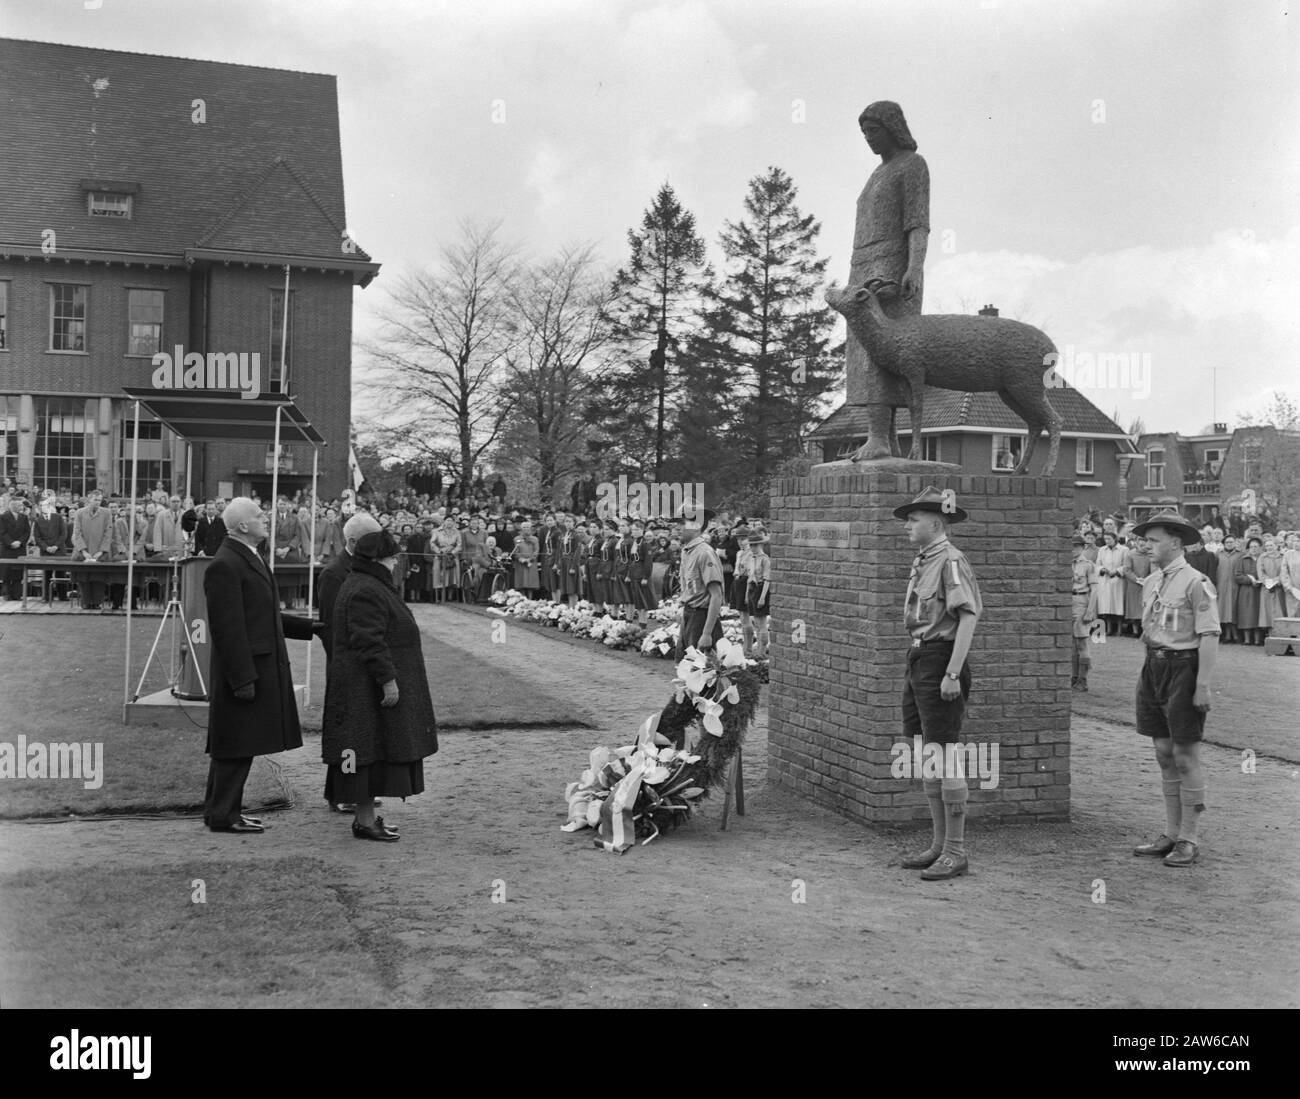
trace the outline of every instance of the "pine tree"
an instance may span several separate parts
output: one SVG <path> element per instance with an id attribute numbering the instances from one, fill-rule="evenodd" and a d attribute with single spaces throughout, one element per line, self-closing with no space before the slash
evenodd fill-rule
<path id="1" fill-rule="evenodd" d="M 702 419 L 709 403 L 721 398 L 726 404 L 714 414 L 731 457 L 726 475 L 731 493 L 760 491 L 781 459 L 797 454 L 840 375 L 830 347 L 835 315 L 820 297 L 828 260 L 817 258 L 815 243 L 821 224 L 798 210 L 794 183 L 783 170 L 774 167 L 749 182 L 744 220 L 725 223 L 719 239 L 726 260 L 721 284 L 707 290 L 702 332 L 691 343 L 689 358 L 700 375 L 688 381 L 693 400 L 688 404 L 687 419 Z M 704 450 L 682 454 L 688 467 L 715 456 Z"/>
<path id="2" fill-rule="evenodd" d="M 616 274 L 613 289 L 614 300 L 608 318 L 619 356 L 601 378 L 600 395 L 592 404 L 590 414 L 597 431 L 590 449 L 608 473 L 619 467 L 653 474 L 653 480 L 661 480 L 682 387 L 681 375 L 675 366 L 682 340 L 697 315 L 704 274 L 705 245 L 696 232 L 694 215 L 682 207 L 671 186 L 665 182 L 644 214 L 639 229 L 629 230 L 630 262 Z"/>

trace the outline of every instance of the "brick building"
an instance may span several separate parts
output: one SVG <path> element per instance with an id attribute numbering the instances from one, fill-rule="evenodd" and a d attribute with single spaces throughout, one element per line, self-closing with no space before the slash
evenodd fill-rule
<path id="1" fill-rule="evenodd" d="M 1128 512 L 1135 520 L 1163 507 L 1176 506 L 1192 521 L 1240 529 L 1245 519 L 1258 515 L 1270 530 L 1279 525 L 1290 527 L 1300 520 L 1300 432 L 1281 430 L 1271 425 L 1242 426 L 1229 432 L 1225 423 L 1215 423 L 1210 433 L 1192 436 L 1170 433 L 1143 434 L 1137 445 L 1142 467 L 1132 481 Z"/>
<path id="2" fill-rule="evenodd" d="M 1023 422 L 993 393 L 967 393 L 927 387 L 922 430 L 922 459 L 957 464 L 965 475 L 986 476 L 1010 470 L 1019 460 L 1028 435 Z M 1095 509 L 1108 515 L 1125 505 L 1131 466 L 1139 454 L 1128 435 L 1079 391 L 1067 385 L 1050 391 L 1049 399 L 1064 420 L 1056 475 L 1074 486 L 1074 505 L 1080 515 Z M 836 410 L 809 435 L 813 444 L 821 447 L 821 460 L 827 462 L 849 457 L 868 438 L 865 411 L 862 407 L 845 405 Z M 896 412 L 896 429 L 905 455 L 911 444 L 911 421 L 906 408 Z M 1046 457 L 1046 436 L 1037 448 L 1029 473 L 1038 474 Z"/>
<path id="3" fill-rule="evenodd" d="M 261 391 L 286 390 L 328 442 L 320 457 L 321 492 L 333 496 L 348 485 L 353 292 L 371 282 L 380 267 L 346 233 L 336 82 L 333 76 L 0 38 L 0 139 L 6 152 L 6 201 L 0 209 L 0 468 L 34 486 L 128 492 L 132 410 L 121 389 L 155 385 L 156 354 L 197 356 L 221 366 L 240 354 Z M 186 447 L 155 422 L 141 425 L 141 480 L 182 491 L 189 482 L 196 497 L 270 491 L 272 459 L 264 446 L 196 444 L 191 471 L 185 469 Z M 280 485 L 290 492 L 309 483 L 312 459 L 289 448 L 281 459 Z M 281 341 L 288 267 L 288 334 Z"/>

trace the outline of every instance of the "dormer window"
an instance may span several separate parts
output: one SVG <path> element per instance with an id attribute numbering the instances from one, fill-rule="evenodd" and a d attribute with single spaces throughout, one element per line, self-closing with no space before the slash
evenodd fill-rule
<path id="1" fill-rule="evenodd" d="M 132 196 L 128 194 L 101 191 L 88 193 L 88 212 L 91 216 L 129 219 L 132 215 Z"/>
<path id="2" fill-rule="evenodd" d="M 86 196 L 87 214 L 92 217 L 129 220 L 133 217 L 134 201 L 140 190 L 139 184 L 131 181 L 100 179 L 82 179 L 80 185 Z"/>

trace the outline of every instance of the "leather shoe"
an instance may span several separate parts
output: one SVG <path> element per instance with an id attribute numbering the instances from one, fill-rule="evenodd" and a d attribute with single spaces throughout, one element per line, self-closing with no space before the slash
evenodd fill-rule
<path id="1" fill-rule="evenodd" d="M 1162 860 L 1165 866 L 1184 868 L 1192 866 L 1199 859 L 1199 852 L 1198 845 L 1191 841 L 1179 839 L 1175 842 L 1172 851 Z"/>
<path id="2" fill-rule="evenodd" d="M 394 842 L 400 839 L 399 835 L 382 827 L 377 823 L 368 827 L 364 827 L 354 820 L 352 824 L 352 833 L 355 838 L 372 840 L 384 842 Z"/>
<path id="3" fill-rule="evenodd" d="M 924 880 L 946 880 L 958 877 L 967 873 L 969 865 L 968 859 L 964 856 L 956 857 L 949 855 L 940 855 L 932 865 L 922 871 L 920 877 Z"/>
<path id="4" fill-rule="evenodd" d="M 230 833 L 259 834 L 265 831 L 264 827 L 259 824 L 254 824 L 241 818 L 241 820 L 232 825 L 224 826 L 209 826 L 209 830 L 215 832 Z"/>
<path id="5" fill-rule="evenodd" d="M 932 848 L 927 848 L 926 850 L 917 854 L 904 857 L 900 862 L 903 869 L 924 869 L 930 867 L 939 857 L 942 851 Z"/>
<path id="6" fill-rule="evenodd" d="M 400 827 L 386 825 L 382 816 L 377 815 L 375 821 L 377 826 L 386 831 L 395 835 L 399 834 L 400 830 Z"/>
<path id="7" fill-rule="evenodd" d="M 1164 857 L 1174 850 L 1175 842 L 1165 834 L 1161 834 L 1158 838 L 1150 843 L 1139 845 L 1132 850 L 1134 855 L 1143 856 Z"/>

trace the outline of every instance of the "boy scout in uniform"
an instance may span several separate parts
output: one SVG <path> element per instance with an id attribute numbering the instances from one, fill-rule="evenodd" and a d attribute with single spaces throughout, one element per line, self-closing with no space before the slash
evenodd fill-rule
<path id="1" fill-rule="evenodd" d="M 1201 535 L 1174 511 L 1154 515 L 1133 530 L 1151 544 L 1153 569 L 1143 584 L 1142 639 L 1148 649 L 1137 687 L 1136 714 L 1138 735 L 1151 737 L 1160 771 L 1167 818 L 1167 830 L 1153 841 L 1134 848 L 1135 855 L 1163 857 L 1164 866 L 1189 868 L 1198 858 L 1198 820 L 1204 808 L 1205 784 L 1198 753 L 1210 704 L 1210 683 L 1216 662 L 1220 622 L 1214 584 L 1185 560 L 1183 547 L 1197 544 Z"/>
<path id="2" fill-rule="evenodd" d="M 894 515 L 905 522 L 908 540 L 918 548 L 905 596 L 904 622 L 912 638 L 906 666 L 903 699 L 904 733 L 910 739 L 920 734 L 925 744 L 960 744 L 962 719 L 972 680 L 966 659 L 982 607 L 979 590 L 967 558 L 948 539 L 948 526 L 965 520 L 968 514 L 956 504 L 954 493 L 929 487 L 915 500 L 894 510 Z M 903 868 L 920 869 L 923 880 L 946 880 L 965 874 L 969 868 L 964 843 L 964 821 L 968 790 L 964 774 L 949 774 L 947 751 L 942 779 L 922 779 L 933 821 L 932 843 L 924 852 L 902 859 Z"/>
<path id="3" fill-rule="evenodd" d="M 686 649 L 693 645 L 705 652 L 723 636 L 721 613 L 724 573 L 714 549 L 701 534 L 713 517 L 713 511 L 693 505 L 683 505 L 678 514 L 683 526 L 680 574 L 682 613 L 676 659 L 681 660 Z"/>
<path id="4" fill-rule="evenodd" d="M 1084 553 L 1086 543 L 1083 535 L 1075 534 L 1072 539 L 1073 554 L 1072 575 L 1072 689 L 1086 692 L 1088 688 L 1087 678 L 1091 663 L 1088 644 L 1097 616 L 1098 587 L 1100 579 L 1098 568 Z"/>

